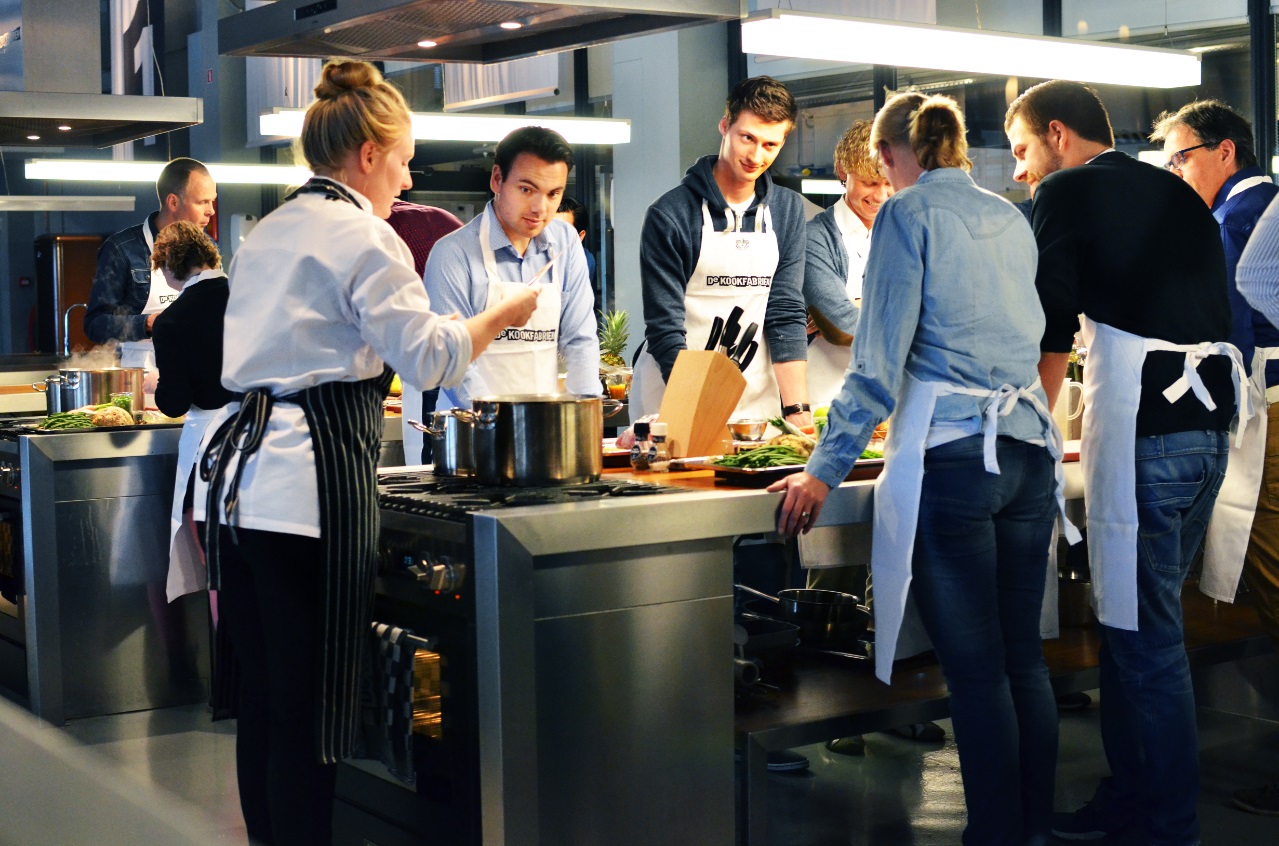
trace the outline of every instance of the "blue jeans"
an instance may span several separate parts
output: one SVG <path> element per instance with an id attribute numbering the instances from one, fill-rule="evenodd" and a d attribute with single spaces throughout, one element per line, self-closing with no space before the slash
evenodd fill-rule
<path id="1" fill-rule="evenodd" d="M 1198 745 L 1194 697 L 1183 637 L 1181 590 L 1189 568 L 1200 547 L 1227 464 L 1228 437 L 1225 432 L 1192 431 L 1136 439 L 1136 486 L 1139 528 L 1137 569 L 1138 591 L 1138 632 L 1101 626 L 1100 674 L 1102 736 L 1112 777 L 1103 788 L 1118 807 L 1144 826 L 1151 846 L 1198 844 L 1200 833 L 1196 810 L 1199 787 Z"/>
<path id="2" fill-rule="evenodd" d="M 1049 840 L 1057 749 L 1058 717 L 1041 646 L 1039 620 L 1046 579 L 1047 558 L 1056 518 L 1054 467 L 1045 448 L 1001 437 L 997 447 L 1000 475 L 984 471 L 981 436 L 972 436 L 927 450 L 913 565 L 912 588 L 923 623 L 931 637 L 949 687 L 951 711 L 968 814 L 962 843 L 988 846 L 1042 844 Z"/>

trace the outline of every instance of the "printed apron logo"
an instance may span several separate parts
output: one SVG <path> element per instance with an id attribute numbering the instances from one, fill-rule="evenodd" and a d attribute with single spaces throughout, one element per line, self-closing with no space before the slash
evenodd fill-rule
<path id="1" fill-rule="evenodd" d="M 769 287 L 771 284 L 772 276 L 742 275 L 708 275 L 705 279 L 706 287 L 746 288 Z"/>
<path id="2" fill-rule="evenodd" d="M 539 330 L 516 328 L 508 328 L 499 335 L 496 340 L 531 342 L 555 342 L 557 334 L 557 329 Z"/>
<path id="3" fill-rule="evenodd" d="M 735 246 L 737 250 L 745 250 L 749 248 L 750 244 L 748 239 L 737 239 L 735 242 Z"/>

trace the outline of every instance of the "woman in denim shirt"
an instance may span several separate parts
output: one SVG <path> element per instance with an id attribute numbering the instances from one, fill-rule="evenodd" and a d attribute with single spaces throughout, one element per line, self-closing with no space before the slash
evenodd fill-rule
<path id="1" fill-rule="evenodd" d="M 1039 624 L 1049 545 L 1060 500 L 1053 495 L 1061 448 L 1036 374 L 1044 319 L 1034 284 L 1038 250 L 1029 226 L 1014 206 L 972 182 L 962 115 L 952 99 L 911 92 L 893 97 L 875 119 L 870 143 L 896 193 L 880 210 L 870 251 L 850 369 L 806 472 L 781 480 L 770 489 L 785 492 L 778 530 L 791 536 L 815 525 L 828 490 L 843 480 L 877 425 L 893 413 L 884 472 L 876 486 L 872 564 L 876 587 L 876 674 L 888 683 L 902 609 L 910 586 L 948 682 L 968 812 L 964 844 L 1035 844 L 1048 842 L 1057 742 L 1057 716 L 1040 643 Z"/>

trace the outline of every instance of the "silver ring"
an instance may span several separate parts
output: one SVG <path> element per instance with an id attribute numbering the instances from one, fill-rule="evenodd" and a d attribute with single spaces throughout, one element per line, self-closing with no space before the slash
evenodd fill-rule
<path id="1" fill-rule="evenodd" d="M 801 517 L 804 518 L 808 518 L 809 516 L 809 512 L 805 511 L 801 513 Z"/>

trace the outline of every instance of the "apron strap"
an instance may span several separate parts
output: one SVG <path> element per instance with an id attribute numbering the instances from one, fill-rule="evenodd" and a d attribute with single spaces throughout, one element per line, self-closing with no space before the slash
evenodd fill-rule
<path id="1" fill-rule="evenodd" d="M 1248 385 L 1249 380 L 1243 364 L 1241 352 L 1233 345 L 1227 342 L 1206 342 L 1189 345 L 1179 345 L 1157 339 L 1146 339 L 1146 350 L 1184 352 L 1183 374 L 1162 393 L 1171 404 L 1182 398 L 1189 389 L 1209 411 L 1216 410 L 1216 405 L 1197 371 L 1199 364 L 1210 355 L 1225 355 L 1230 359 L 1234 378 L 1234 391 L 1239 423 L 1236 433 L 1236 446 L 1241 444 L 1248 421 L 1255 413 Z"/>

